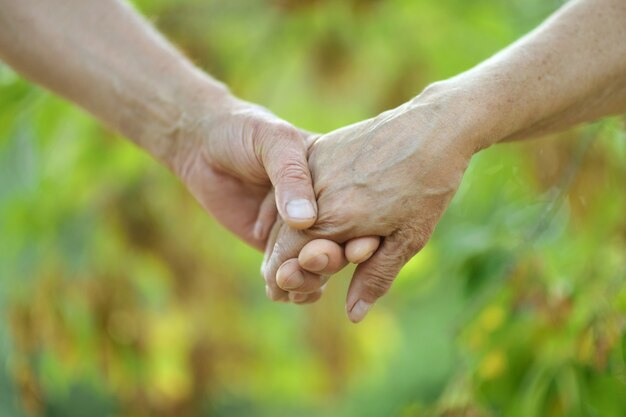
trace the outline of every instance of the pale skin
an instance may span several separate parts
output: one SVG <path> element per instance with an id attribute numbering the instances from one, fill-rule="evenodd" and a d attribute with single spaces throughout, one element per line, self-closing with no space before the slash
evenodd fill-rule
<path id="1" fill-rule="evenodd" d="M 451 79 L 431 85 L 421 94 L 407 103 L 373 118 L 314 139 L 309 147 L 309 162 L 319 208 L 317 223 L 306 231 L 297 231 L 280 222 L 276 224 L 266 252 L 265 279 L 288 291 L 315 294 L 316 299 L 324 281 L 305 269 L 307 259 L 303 259 L 302 249 L 314 239 L 327 239 L 341 243 L 357 236 L 379 236 L 383 238 L 382 245 L 372 257 L 358 266 L 349 287 L 346 303 L 347 316 L 354 322 L 361 321 L 376 301 L 387 292 L 401 268 L 426 244 L 458 187 L 473 154 L 496 143 L 515 140 L 524 140 L 608 115 L 626 112 L 626 0 L 572 0 L 535 30 L 512 45 L 474 68 Z M 299 289 L 292 287 L 289 276 L 298 270 L 306 278 Z"/>
<path id="2" fill-rule="evenodd" d="M 27 78 L 78 104 L 106 124 L 126 136 L 172 170 L 177 175 L 203 207 L 228 229 L 253 247 L 263 249 L 277 214 L 296 230 L 310 227 L 316 221 L 317 207 L 307 162 L 306 140 L 311 136 L 277 117 L 266 109 L 234 97 L 225 86 L 198 69 L 149 25 L 127 4 L 118 0 L 62 0 L 51 2 L 31 0 L 0 0 L 0 58 Z M 350 246 L 358 250 L 353 260 L 361 261 L 366 258 L 359 250 L 371 253 L 378 238 L 357 240 Z M 345 266 L 344 254 L 333 251 L 329 272 Z M 328 242 L 312 242 L 305 253 L 315 254 L 328 247 Z"/>

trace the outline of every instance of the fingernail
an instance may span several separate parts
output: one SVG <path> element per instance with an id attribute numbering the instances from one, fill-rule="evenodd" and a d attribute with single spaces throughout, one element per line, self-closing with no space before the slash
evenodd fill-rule
<path id="1" fill-rule="evenodd" d="M 287 203 L 286 208 L 288 216 L 292 219 L 310 219 L 315 217 L 315 211 L 313 206 L 311 202 L 305 199 L 296 199 L 298 200 L 293 200 Z"/>
<path id="2" fill-rule="evenodd" d="M 304 276 L 301 271 L 298 270 L 290 275 L 285 279 L 281 281 L 280 287 L 286 290 L 291 290 L 299 288 L 304 282 Z"/>
<path id="3" fill-rule="evenodd" d="M 352 322 L 357 323 L 361 321 L 367 314 L 371 308 L 373 304 L 363 301 L 365 300 L 358 300 L 353 307 L 349 314 L 349 317 Z"/>
<path id="4" fill-rule="evenodd" d="M 303 263 L 302 267 L 312 272 L 316 272 L 324 270 L 328 265 L 329 261 L 329 257 L 325 254 L 321 254 L 307 260 Z"/>
<path id="5" fill-rule="evenodd" d="M 253 235 L 254 239 L 258 240 L 262 240 L 263 238 L 263 230 L 264 226 L 262 222 L 259 219 L 255 224 L 253 231 Z"/>

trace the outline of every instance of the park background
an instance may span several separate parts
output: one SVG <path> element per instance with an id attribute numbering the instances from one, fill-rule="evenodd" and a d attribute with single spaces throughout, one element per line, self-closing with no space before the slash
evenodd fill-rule
<path id="1" fill-rule="evenodd" d="M 495 146 L 475 157 L 458 193 L 427 247 L 405 267 L 390 292 L 360 325 L 348 323 L 343 307 L 349 273 L 334 276 L 321 302 L 305 307 L 268 302 L 259 270 L 261 255 L 239 242 L 207 216 L 173 176 L 146 155 L 74 106 L 28 83 L 0 63 L 0 417 L 286 416 L 389 417 L 575 416 L 626 416 L 626 186 L 626 140 L 623 119 L 618 117 L 536 141 Z M 136 0 L 135 6 L 200 66 L 229 85 L 235 94 L 263 105 L 294 124 L 322 133 L 378 114 L 415 96 L 428 84 L 466 70 L 531 30 L 564 2 L 551 0 L 227 0 Z"/>

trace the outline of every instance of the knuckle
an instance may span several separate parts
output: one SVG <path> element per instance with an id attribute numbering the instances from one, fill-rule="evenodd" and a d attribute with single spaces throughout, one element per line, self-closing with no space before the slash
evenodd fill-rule
<path id="1" fill-rule="evenodd" d="M 331 238 L 337 242 L 341 243 L 351 237 L 362 234 L 359 225 L 363 217 L 359 214 L 360 208 L 350 202 L 350 199 L 337 198 L 329 198 L 326 196 L 318 197 L 318 204 L 319 210 L 316 224 L 311 228 L 307 230 L 317 238 Z"/>
<path id="2" fill-rule="evenodd" d="M 302 144 L 302 148 L 304 148 L 304 142 L 301 138 L 301 136 L 297 129 L 285 122 L 280 121 L 273 124 L 271 131 L 272 135 L 280 139 L 293 141 Z"/>
<path id="3" fill-rule="evenodd" d="M 374 297 L 378 298 L 385 294 L 391 287 L 401 267 L 405 262 L 407 257 L 404 251 L 395 251 L 382 252 L 378 255 L 375 262 L 369 266 L 368 277 L 364 283 L 365 288 L 368 293 Z"/>
<path id="4" fill-rule="evenodd" d="M 409 246 L 409 248 L 412 253 L 416 253 L 421 251 L 426 245 L 428 241 L 428 237 L 420 236 L 418 236 Z"/>
<path id="5" fill-rule="evenodd" d="M 340 210 L 328 215 L 328 223 L 336 228 L 347 229 L 351 229 L 353 226 L 354 217 L 349 213 L 343 210 Z"/>
<path id="6" fill-rule="evenodd" d="M 364 284 L 365 289 L 369 294 L 375 298 L 379 298 L 388 292 L 394 280 L 395 276 L 391 276 L 378 270 L 373 270 L 370 274 L 369 279 L 366 280 Z"/>
<path id="7" fill-rule="evenodd" d="M 306 159 L 306 146 L 299 132 L 296 128 L 281 120 L 276 118 L 272 115 L 264 115 L 246 116 L 245 123 L 251 135 L 252 143 L 258 154 L 266 158 L 278 157 L 280 154 L 284 158 L 285 152 L 291 152 L 291 157 L 303 155 L 301 159 Z"/>
<path id="8" fill-rule="evenodd" d="M 318 219 L 314 226 L 307 230 L 307 233 L 314 238 L 333 238 L 333 240 L 340 239 L 341 235 L 347 234 L 346 222 L 344 220 L 339 214 L 327 215 L 329 214 L 323 215 L 318 214 Z"/>
<path id="9" fill-rule="evenodd" d="M 269 280 L 275 282 L 275 278 L 279 268 L 286 261 L 292 258 L 297 258 L 299 252 L 302 245 L 302 232 L 291 229 L 287 229 L 276 241 L 266 266 L 264 270 L 266 281 Z"/>
<path id="10" fill-rule="evenodd" d="M 274 254 L 271 258 L 265 271 L 265 275 L 264 276 L 265 280 L 268 285 L 276 285 L 276 275 L 278 271 L 280 265 L 281 265 L 284 258 L 283 256 Z"/>
<path id="11" fill-rule="evenodd" d="M 406 242 L 406 248 L 412 253 L 416 253 L 422 250 L 429 240 L 431 235 L 433 231 L 433 227 L 428 224 L 422 224 L 404 231 L 399 231 L 398 234 L 400 239 Z"/>
<path id="12" fill-rule="evenodd" d="M 267 120 L 261 119 L 255 121 L 253 125 L 253 130 L 256 134 L 256 138 L 260 141 L 271 145 L 284 146 L 287 141 L 297 145 L 300 149 L 304 150 L 305 148 L 304 142 L 296 128 L 281 120 Z"/>
<path id="13" fill-rule="evenodd" d="M 266 284 L 275 287 L 276 285 L 276 276 L 279 266 L 282 262 L 283 257 L 279 254 L 274 253 L 271 256 L 264 270 L 264 277 Z"/>
<path id="14" fill-rule="evenodd" d="M 278 178 L 283 182 L 289 183 L 293 182 L 310 181 L 310 176 L 308 166 L 306 166 L 306 160 L 303 158 L 292 157 L 290 158 L 279 166 L 276 173 Z"/>
<path id="15" fill-rule="evenodd" d="M 266 133 L 273 137 L 277 138 L 286 139 L 295 139 L 300 137 L 298 130 L 294 127 L 288 123 L 278 118 L 274 118 L 273 120 L 265 122 L 266 129 Z"/>

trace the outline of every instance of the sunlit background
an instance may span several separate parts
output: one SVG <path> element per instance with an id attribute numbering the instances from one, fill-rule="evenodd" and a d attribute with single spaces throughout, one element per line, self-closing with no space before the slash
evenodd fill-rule
<path id="1" fill-rule="evenodd" d="M 261 255 L 238 241 L 208 217 L 167 169 L 75 107 L 30 84 L 0 64 L 0 416 L 126 417 L 267 416 L 393 417 L 580 416 L 626 416 L 626 137 L 620 117 L 537 141 L 496 146 L 475 157 L 460 190 L 428 246 L 406 266 L 390 292 L 360 326 L 348 323 L 343 307 L 349 273 L 334 277 L 320 303 L 304 307 L 268 302 L 259 272 Z M 134 5 L 200 66 L 229 85 L 238 96 L 261 104 L 298 126 L 321 133 L 377 114 L 412 98 L 429 83 L 465 70 L 526 33 L 563 3 L 555 0 L 219 0 L 140 0 Z"/>

